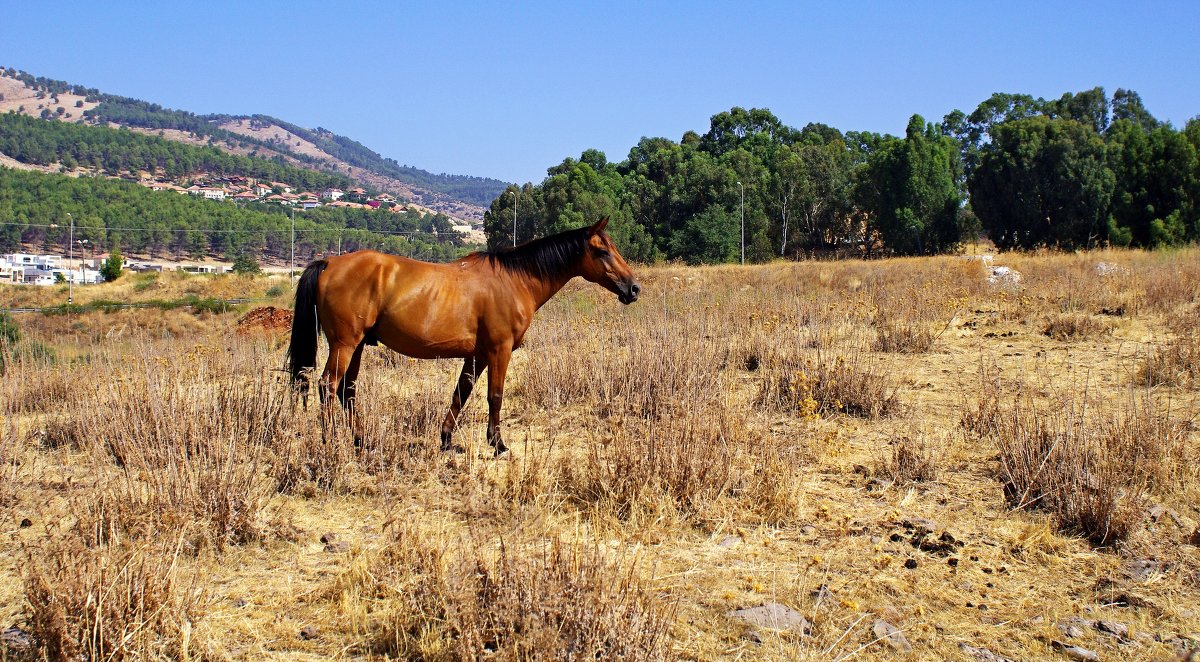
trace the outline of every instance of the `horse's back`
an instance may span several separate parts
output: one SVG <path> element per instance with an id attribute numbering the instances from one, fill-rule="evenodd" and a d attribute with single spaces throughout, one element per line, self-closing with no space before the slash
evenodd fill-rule
<path id="1" fill-rule="evenodd" d="M 468 356 L 476 352 L 481 302 L 488 298 L 487 284 L 460 263 L 436 264 L 370 251 L 359 251 L 331 258 L 321 281 L 321 295 L 327 316 L 337 319 L 332 332 L 350 338 L 363 337 L 368 333 L 396 351 L 419 358 Z"/>

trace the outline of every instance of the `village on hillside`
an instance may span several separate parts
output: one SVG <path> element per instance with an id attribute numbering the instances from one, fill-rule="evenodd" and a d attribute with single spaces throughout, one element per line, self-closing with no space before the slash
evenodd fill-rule
<path id="1" fill-rule="evenodd" d="M 251 202 L 264 202 L 304 210 L 322 206 L 379 210 L 401 213 L 414 209 L 423 213 L 433 214 L 438 212 L 428 208 L 399 202 L 395 196 L 385 192 L 372 195 L 362 188 L 356 187 L 346 191 L 336 188 L 327 188 L 318 193 L 310 191 L 297 192 L 291 185 L 280 182 L 265 182 L 241 176 L 217 177 L 193 183 L 186 187 L 151 177 L 146 173 L 142 173 L 137 183 L 154 191 L 172 191 L 218 201 Z M 481 223 L 473 224 L 460 218 L 450 217 L 455 231 L 468 235 L 482 230 Z M 481 236 L 469 239 L 483 241 Z"/>

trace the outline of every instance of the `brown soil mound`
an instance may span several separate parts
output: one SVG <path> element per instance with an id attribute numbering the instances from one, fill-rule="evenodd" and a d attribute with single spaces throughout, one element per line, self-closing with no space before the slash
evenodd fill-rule
<path id="1" fill-rule="evenodd" d="M 271 306 L 267 306 L 254 309 L 238 320 L 237 327 L 237 332 L 244 335 L 255 332 L 265 332 L 270 333 L 287 331 L 291 326 L 293 315 L 292 311 Z"/>

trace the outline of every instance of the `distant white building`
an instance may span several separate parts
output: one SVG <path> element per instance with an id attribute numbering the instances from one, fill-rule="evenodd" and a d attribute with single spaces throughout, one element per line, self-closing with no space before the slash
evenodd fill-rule
<path id="1" fill-rule="evenodd" d="M 22 282 L 23 274 L 23 269 L 15 266 L 7 259 L 7 256 L 0 256 L 0 283 L 7 284 L 18 283 Z"/>
<path id="2" fill-rule="evenodd" d="M 227 269 L 224 265 L 211 265 L 207 264 L 201 265 L 182 265 L 178 267 L 178 270 L 190 273 L 201 274 L 219 274 L 226 273 Z"/>
<path id="3" fill-rule="evenodd" d="M 9 283 L 43 285 L 52 285 L 62 282 L 71 282 L 77 284 L 94 284 L 104 281 L 98 269 L 90 268 L 85 264 L 73 269 L 62 266 L 62 256 L 15 253 L 0 256 L 0 283 Z"/>
<path id="4" fill-rule="evenodd" d="M 344 194 L 344 192 L 336 188 L 330 188 L 324 190 L 321 194 L 321 199 L 336 201 L 340 199 Z"/>
<path id="5" fill-rule="evenodd" d="M 0 259 L 5 260 L 15 267 L 21 267 L 23 268 L 34 267 L 48 270 L 57 269 L 63 257 L 56 255 L 50 255 L 15 253 L 0 255 Z"/>

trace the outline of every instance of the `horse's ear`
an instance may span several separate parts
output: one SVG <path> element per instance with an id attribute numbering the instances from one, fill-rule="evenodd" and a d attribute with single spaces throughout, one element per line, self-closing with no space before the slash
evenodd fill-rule
<path id="1" fill-rule="evenodd" d="M 598 222 L 589 229 L 589 234 L 594 235 L 598 234 L 604 230 L 609 221 L 608 217 L 604 217 Z"/>

